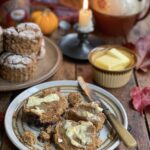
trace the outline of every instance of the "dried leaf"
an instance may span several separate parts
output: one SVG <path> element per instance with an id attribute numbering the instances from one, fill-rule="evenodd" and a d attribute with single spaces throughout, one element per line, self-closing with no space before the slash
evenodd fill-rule
<path id="1" fill-rule="evenodd" d="M 150 87 L 146 87 L 143 89 L 138 88 L 140 87 L 137 87 L 133 88 L 131 92 L 132 102 L 134 109 L 141 113 L 143 113 L 144 108 L 148 107 L 149 105 L 150 107 Z"/>
<path id="2" fill-rule="evenodd" d="M 147 36 L 140 38 L 136 43 L 136 52 L 138 59 L 137 65 L 136 66 L 137 70 L 140 69 L 144 71 L 147 71 L 147 67 L 149 67 L 150 65 L 150 35 L 147 35 Z"/>
<path id="3" fill-rule="evenodd" d="M 137 70 L 141 70 L 145 72 L 147 72 L 149 67 L 150 67 L 150 35 L 146 35 L 148 36 L 142 37 L 135 43 L 135 45 L 131 43 L 126 43 L 124 46 L 128 48 L 129 48 L 134 51 L 137 57 L 137 63 L 136 68 Z"/>

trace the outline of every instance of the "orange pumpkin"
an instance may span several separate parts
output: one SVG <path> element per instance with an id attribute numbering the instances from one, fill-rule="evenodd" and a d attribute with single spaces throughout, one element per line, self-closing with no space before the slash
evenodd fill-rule
<path id="1" fill-rule="evenodd" d="M 59 22 L 58 18 L 55 14 L 55 12 L 54 14 L 51 10 L 47 9 L 43 10 L 45 11 L 40 11 L 40 10 L 32 12 L 31 19 L 34 23 L 37 23 L 40 27 L 43 33 L 45 34 L 49 34 L 51 33 L 58 28 L 58 24 Z"/>

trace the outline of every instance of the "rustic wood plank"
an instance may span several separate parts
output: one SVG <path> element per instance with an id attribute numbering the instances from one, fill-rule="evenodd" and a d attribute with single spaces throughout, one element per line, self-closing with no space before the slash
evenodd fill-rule
<path id="1" fill-rule="evenodd" d="M 48 81 L 57 80 L 74 80 L 75 78 L 75 66 L 74 62 L 73 62 L 67 58 L 65 58 L 61 66 L 55 75 L 48 80 Z"/>
<path id="2" fill-rule="evenodd" d="M 11 92 L 0 92 L 0 110 L 1 112 L 5 112 L 10 102 L 10 101 L 12 94 Z"/>
<path id="3" fill-rule="evenodd" d="M 6 109 L 8 106 L 10 101 L 11 93 L 7 92 L 6 93 L 2 92 L 0 94 L 0 112 L 5 113 Z M 0 128 L 0 138 L 2 144 L 2 139 L 4 131 L 3 124 Z"/>
<path id="4" fill-rule="evenodd" d="M 86 82 L 92 83 L 93 81 L 92 77 L 93 75 L 92 66 L 88 64 L 90 63 L 84 63 L 80 64 L 82 63 L 78 64 L 80 63 L 76 64 L 76 75 L 79 76 L 83 76 Z"/>
<path id="5" fill-rule="evenodd" d="M 148 135 L 147 129 L 146 127 L 150 125 L 150 116 L 147 112 L 146 115 L 146 117 L 147 119 L 145 123 L 145 119 L 137 112 L 134 112 L 132 108 L 132 110 L 130 109 L 128 113 L 128 105 L 127 107 L 123 100 L 123 105 L 124 105 L 127 111 L 129 116 L 129 123 L 131 126 L 133 131 L 132 132 L 134 136 L 135 136 L 138 141 L 138 149 L 141 150 L 149 150 L 150 148 L 150 143 Z M 133 42 L 134 43 L 141 37 L 145 35 L 150 34 L 149 26 L 150 24 L 150 14 L 146 19 L 138 23 L 133 29 L 127 38 L 129 42 Z M 132 87 L 135 86 L 135 80 L 133 85 L 133 83 L 123 91 L 126 91 L 127 93 L 126 98 L 128 102 L 130 100 L 130 96 L 129 93 Z M 137 78 L 142 80 L 142 82 L 139 82 L 142 84 L 145 79 L 146 82 L 144 83 L 147 83 L 148 75 L 144 78 L 144 77 L 142 74 L 141 77 Z M 119 92 L 120 90 L 120 94 L 115 92 L 114 95 L 116 95 L 119 99 L 121 95 L 122 99 L 123 98 L 121 94 L 121 89 L 118 89 Z M 146 124 L 146 122 L 147 122 L 149 123 Z M 138 121 L 135 120 L 137 119 Z M 112 92 L 113 94 L 113 91 Z"/>
<path id="6" fill-rule="evenodd" d="M 150 86 L 150 70 L 148 73 L 138 72 L 136 72 L 137 81 L 139 86 L 142 88 L 147 87 L 145 86 Z M 150 137 L 150 109 L 147 108 L 145 111 L 145 114 L 147 126 L 149 134 Z"/>
<path id="7" fill-rule="evenodd" d="M 6 132 L 3 137 L 3 141 L 2 145 L 1 150 L 17 150 L 17 149 L 8 138 L 6 134 Z"/>
<path id="8" fill-rule="evenodd" d="M 138 38 L 144 36 L 148 34 L 150 34 L 150 29 L 149 31 L 150 25 L 150 14 L 145 20 L 138 23 L 137 25 L 131 33 L 128 38 L 128 40 L 133 42 L 137 41 Z M 135 76 L 136 75 L 138 85 L 143 88 L 143 87 L 148 86 L 150 85 L 150 80 L 149 75 L 150 77 L 150 70 L 148 73 L 136 72 Z M 150 110 L 146 109 L 145 112 L 145 116 L 147 128 L 149 135 L 149 139 L 150 137 Z"/>
<path id="9" fill-rule="evenodd" d="M 0 112 L 6 113 L 5 112 L 7 108 L 10 103 L 11 97 L 12 97 L 12 93 L 10 92 L 1 92 L 0 95 Z M 15 147 L 12 145 L 7 137 L 5 132 L 3 131 L 5 131 L 3 127 L 0 129 L 2 144 L 1 142 L 1 150 L 7 150 L 8 148 L 4 147 L 4 145 L 8 145 L 9 149 L 10 150 L 11 149 Z M 11 144 L 8 144 L 9 143 Z"/>
<path id="10" fill-rule="evenodd" d="M 110 92 L 118 98 L 123 105 L 127 113 L 128 117 L 129 124 L 132 130 L 131 131 L 131 132 L 137 141 L 138 143 L 138 149 L 141 150 L 149 150 L 150 148 L 150 144 L 146 125 L 145 120 L 138 112 L 134 111 L 134 110 L 130 104 L 130 100 L 131 100 L 130 96 L 130 92 L 132 88 L 136 85 L 135 80 L 132 78 L 128 84 L 122 88 L 109 90 Z M 123 147 L 120 145 L 117 150 L 127 150 L 127 148 Z M 143 140 L 144 138 L 144 142 Z"/>

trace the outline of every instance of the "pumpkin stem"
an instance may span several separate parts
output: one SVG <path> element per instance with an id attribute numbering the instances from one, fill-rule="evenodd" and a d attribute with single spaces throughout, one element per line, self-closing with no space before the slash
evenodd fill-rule
<path id="1" fill-rule="evenodd" d="M 47 8 L 43 11 L 42 15 L 46 15 L 50 13 L 52 11 L 48 8 Z"/>

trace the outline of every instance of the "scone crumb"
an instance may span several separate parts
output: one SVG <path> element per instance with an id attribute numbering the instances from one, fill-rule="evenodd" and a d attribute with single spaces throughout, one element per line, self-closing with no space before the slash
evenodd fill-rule
<path id="1" fill-rule="evenodd" d="M 25 131 L 22 136 L 22 138 L 25 144 L 29 145 L 30 146 L 34 145 L 35 143 L 36 145 L 36 138 L 34 134 L 30 131 Z"/>
<path id="2" fill-rule="evenodd" d="M 51 150 L 51 146 L 50 143 L 46 143 L 45 146 L 45 150 Z"/>
<path id="3" fill-rule="evenodd" d="M 46 133 L 50 134 L 54 132 L 54 126 L 49 125 L 46 129 L 45 128 Z"/>
<path id="4" fill-rule="evenodd" d="M 41 131 L 40 136 L 39 134 L 40 141 L 41 139 L 44 143 L 45 142 L 50 140 L 50 134 L 46 133 L 45 131 Z"/>
<path id="5" fill-rule="evenodd" d="M 103 141 L 102 140 L 98 138 L 96 141 L 97 148 L 100 147 Z"/>
<path id="6" fill-rule="evenodd" d="M 82 102 L 82 98 L 80 94 L 78 93 L 73 92 L 69 94 L 68 97 L 68 101 L 70 105 L 70 106 L 74 107 L 76 105 L 81 103 Z"/>

